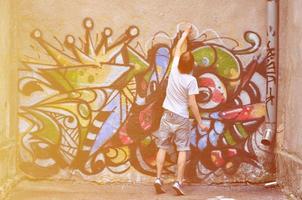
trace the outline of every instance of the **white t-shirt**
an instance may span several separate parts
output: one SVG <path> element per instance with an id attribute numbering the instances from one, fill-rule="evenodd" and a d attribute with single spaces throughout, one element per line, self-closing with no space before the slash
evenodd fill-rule
<path id="1" fill-rule="evenodd" d="M 179 57 L 175 57 L 172 64 L 171 69 L 170 75 L 168 81 L 168 85 L 166 91 L 166 96 L 162 107 L 185 118 L 189 118 L 188 101 L 189 94 L 190 95 L 194 95 L 199 93 L 198 85 L 197 82 L 196 78 L 189 74 L 184 74 L 180 73 L 178 69 Z"/>

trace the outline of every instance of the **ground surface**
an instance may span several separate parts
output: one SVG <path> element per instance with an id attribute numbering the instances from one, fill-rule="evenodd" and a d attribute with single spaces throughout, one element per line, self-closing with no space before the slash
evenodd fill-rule
<path id="1" fill-rule="evenodd" d="M 269 200 L 284 200 L 288 199 L 285 195 L 284 196 L 279 188 L 272 188 L 268 189 L 261 186 L 248 185 L 214 186 L 202 186 L 198 185 L 190 186 L 185 186 L 186 196 L 180 197 L 175 196 L 174 192 L 170 187 L 170 183 L 165 186 L 167 193 L 162 195 L 155 195 L 152 185 L 140 184 L 113 184 L 99 185 L 95 183 L 62 181 L 30 181 L 26 180 L 19 183 L 12 193 L 9 196 L 8 200 L 170 200 L 174 199 L 195 200 Z"/>

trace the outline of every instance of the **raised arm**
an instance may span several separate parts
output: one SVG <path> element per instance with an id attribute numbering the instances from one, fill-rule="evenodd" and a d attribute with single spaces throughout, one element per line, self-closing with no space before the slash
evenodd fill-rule
<path id="1" fill-rule="evenodd" d="M 191 29 L 192 29 L 191 26 L 186 29 L 185 30 L 182 34 L 180 39 L 178 41 L 176 45 L 174 53 L 174 57 L 180 57 L 181 53 L 181 48 L 185 42 L 189 33 L 190 33 Z"/>

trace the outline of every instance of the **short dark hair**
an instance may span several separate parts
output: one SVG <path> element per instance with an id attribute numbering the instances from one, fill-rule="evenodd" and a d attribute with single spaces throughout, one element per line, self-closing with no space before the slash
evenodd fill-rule
<path id="1" fill-rule="evenodd" d="M 192 51 L 187 51 L 183 53 L 180 57 L 178 68 L 181 74 L 182 73 L 187 74 L 191 73 L 194 67 L 194 58 L 192 53 L 190 52 Z"/>

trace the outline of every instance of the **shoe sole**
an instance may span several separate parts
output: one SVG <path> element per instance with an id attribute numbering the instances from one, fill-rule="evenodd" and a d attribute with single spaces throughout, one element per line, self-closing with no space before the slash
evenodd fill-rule
<path id="1" fill-rule="evenodd" d="M 173 187 L 172 185 L 172 187 L 176 192 L 178 196 L 183 196 L 184 194 L 184 192 L 178 188 L 177 187 Z"/>
<path id="2" fill-rule="evenodd" d="M 159 184 L 154 184 L 154 188 L 155 188 L 157 194 L 162 194 L 166 192 L 163 190 L 161 185 Z"/>

